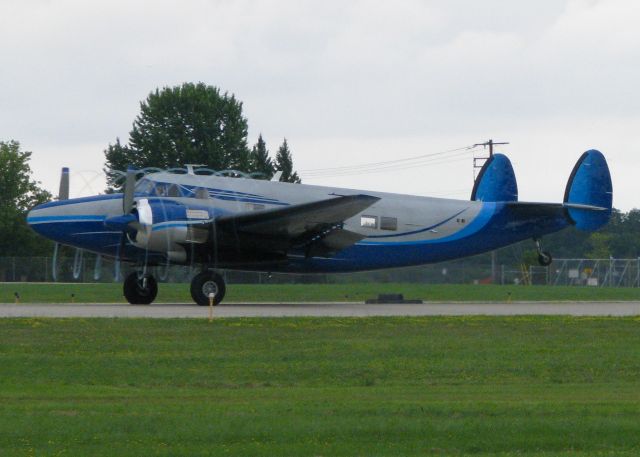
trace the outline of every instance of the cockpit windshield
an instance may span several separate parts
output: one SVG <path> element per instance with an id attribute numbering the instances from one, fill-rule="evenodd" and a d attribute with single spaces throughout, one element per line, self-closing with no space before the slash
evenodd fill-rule
<path id="1" fill-rule="evenodd" d="M 143 178 L 137 182 L 135 189 L 135 193 L 137 196 L 178 197 L 183 196 L 179 186 L 175 184 L 156 182 L 146 178 Z"/>
<path id="2" fill-rule="evenodd" d="M 154 187 L 154 183 L 148 179 L 142 177 L 137 183 L 135 189 L 135 195 L 148 196 L 153 195 Z"/>

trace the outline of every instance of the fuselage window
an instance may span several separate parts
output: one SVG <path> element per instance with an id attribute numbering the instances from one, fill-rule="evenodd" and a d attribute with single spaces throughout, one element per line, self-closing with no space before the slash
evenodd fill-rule
<path id="1" fill-rule="evenodd" d="M 398 226 L 398 223 L 397 218 L 393 217 L 386 217 L 382 216 L 380 220 L 380 228 L 381 230 L 385 230 L 396 231 Z"/>
<path id="2" fill-rule="evenodd" d="M 361 217 L 361 227 L 376 229 L 377 227 L 377 216 L 372 216 L 364 215 L 362 216 Z"/>
<path id="3" fill-rule="evenodd" d="M 171 184 L 168 190 L 168 196 L 171 197 L 180 197 L 180 193 L 179 188 L 176 184 Z"/>
<path id="4" fill-rule="evenodd" d="M 254 211 L 260 211 L 265 209 L 265 205 L 263 204 L 247 203 L 246 206 L 247 210 Z"/>
<path id="5" fill-rule="evenodd" d="M 195 198 L 200 199 L 208 199 L 209 197 L 209 193 L 207 189 L 205 188 L 197 188 L 195 191 Z"/>

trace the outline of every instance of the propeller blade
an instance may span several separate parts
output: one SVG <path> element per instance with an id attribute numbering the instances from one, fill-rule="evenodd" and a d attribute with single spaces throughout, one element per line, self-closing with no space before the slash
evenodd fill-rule
<path id="1" fill-rule="evenodd" d="M 134 195 L 136 176 L 136 171 L 129 167 L 127 171 L 125 185 L 123 193 L 123 212 L 126 214 L 130 213 L 133 207 L 134 199 Z"/>
<path id="2" fill-rule="evenodd" d="M 60 183 L 58 199 L 60 201 L 69 199 L 69 168 L 66 167 L 62 168 Z"/>
<path id="3" fill-rule="evenodd" d="M 114 264 L 114 281 L 119 281 L 121 274 L 121 265 L 122 257 L 124 253 L 126 242 L 126 232 L 123 230 L 120 240 L 116 253 Z"/>
<path id="4" fill-rule="evenodd" d="M 55 242 L 52 260 L 52 276 L 53 282 L 57 282 L 58 278 L 57 271 L 58 273 L 58 264 L 57 264 L 59 248 L 59 244 Z"/>

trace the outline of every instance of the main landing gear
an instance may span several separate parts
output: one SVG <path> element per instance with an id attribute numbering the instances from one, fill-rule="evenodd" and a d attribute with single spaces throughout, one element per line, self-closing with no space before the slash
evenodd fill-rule
<path id="1" fill-rule="evenodd" d="M 209 305 L 210 296 L 213 296 L 213 305 L 219 304 L 225 296 L 226 288 L 224 280 L 221 276 L 213 271 L 205 270 L 195 276 L 192 280 L 190 289 L 192 298 L 198 305 L 203 306 Z"/>
<path id="2" fill-rule="evenodd" d="M 548 266 L 552 263 L 553 259 L 551 255 L 548 251 L 543 251 L 541 246 L 540 239 L 534 239 L 536 246 L 538 257 L 538 263 L 542 266 Z"/>
<path id="3" fill-rule="evenodd" d="M 213 294 L 213 305 L 217 305 L 223 300 L 226 290 L 225 282 L 221 275 L 211 270 L 204 270 L 192 279 L 190 288 L 192 297 L 196 304 L 203 306 L 209 306 L 210 294 Z M 152 275 L 133 272 L 126 277 L 123 287 L 124 296 L 130 304 L 141 305 L 146 305 L 151 303 L 155 300 L 158 290 L 158 285 L 156 280 Z"/>

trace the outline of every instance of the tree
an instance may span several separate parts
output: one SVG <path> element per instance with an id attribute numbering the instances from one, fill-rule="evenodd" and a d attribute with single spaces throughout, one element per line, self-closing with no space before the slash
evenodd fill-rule
<path id="1" fill-rule="evenodd" d="M 285 138 L 277 153 L 276 158 L 276 163 L 275 167 L 277 171 L 282 171 L 282 176 L 280 181 L 287 182 L 296 183 L 300 183 L 301 181 L 297 174 L 293 169 L 293 164 L 291 155 L 286 138 Z"/>
<path id="2" fill-rule="evenodd" d="M 245 171 L 249 169 L 249 152 L 247 144 L 247 121 L 242 112 L 242 104 L 234 96 L 227 93 L 221 94 L 218 88 L 200 83 L 185 83 L 180 86 L 168 87 L 150 93 L 145 101 L 140 103 L 140 113 L 136 118 L 130 131 L 128 144 L 122 145 L 118 139 L 105 150 L 107 180 L 110 187 L 117 187 L 121 181 L 115 170 L 125 171 L 130 166 L 137 168 L 153 167 L 164 168 L 183 167 L 186 163 L 201 164 L 218 171 L 233 169 Z"/>
<path id="3" fill-rule="evenodd" d="M 264 141 L 260 133 L 257 143 L 253 147 L 251 151 L 249 164 L 251 172 L 257 172 L 262 174 L 267 179 L 271 179 L 275 171 L 275 168 L 273 162 L 270 157 Z"/>
<path id="4" fill-rule="evenodd" d="M 26 222 L 26 214 L 34 206 L 50 200 L 52 195 L 39 187 L 40 183 L 32 179 L 32 173 L 29 164 L 32 153 L 20 150 L 20 144 L 16 141 L 0 142 L 0 193 L 1 197 L 0 202 L 0 252 L 4 256 L 17 256 L 40 255 L 50 252 L 51 243 L 38 235 L 29 228 Z"/>

